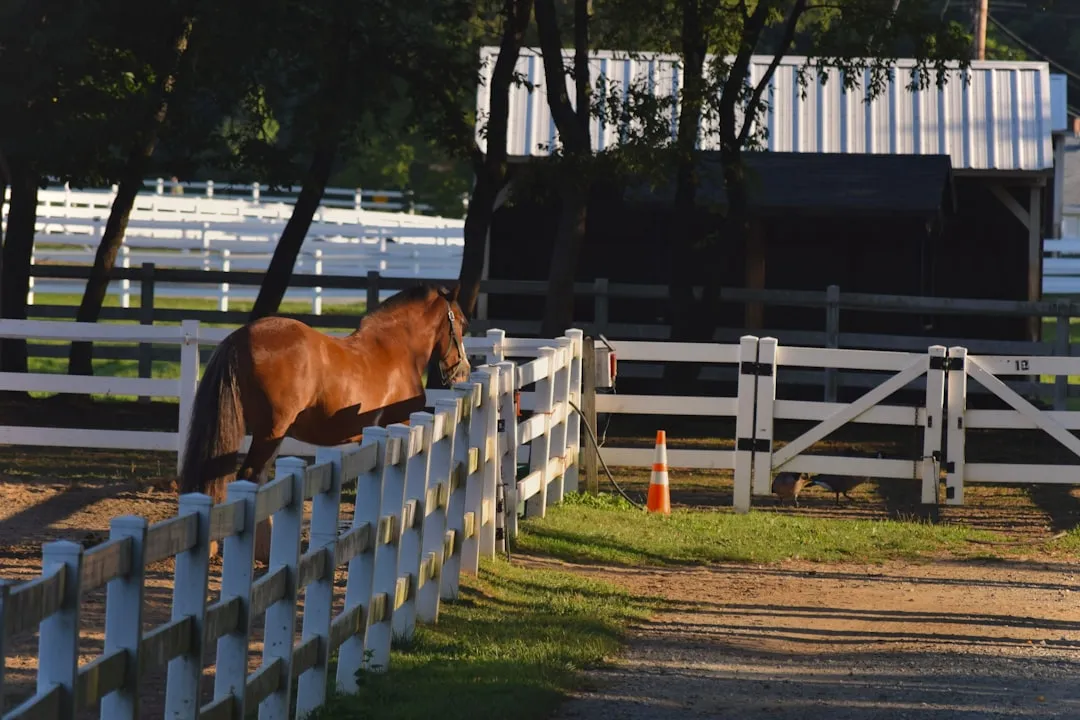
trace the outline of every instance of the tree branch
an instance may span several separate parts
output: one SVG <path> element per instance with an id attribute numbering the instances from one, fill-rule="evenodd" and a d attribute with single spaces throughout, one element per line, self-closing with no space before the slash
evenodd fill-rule
<path id="1" fill-rule="evenodd" d="M 505 0 L 503 9 L 505 26 L 500 45 L 499 53 L 492 72 L 489 93 L 489 112 L 486 163 L 489 172 L 498 175 L 498 167 L 505 163 L 509 109 L 509 89 L 513 81 L 515 69 L 532 10 L 532 0 Z"/>
<path id="2" fill-rule="evenodd" d="M 746 141 L 749 131 L 752 126 L 752 120 L 756 115 L 760 101 L 775 72 L 783 58 L 789 50 L 794 38 L 798 21 L 807 9 L 807 0 L 796 0 L 795 4 L 785 23 L 784 30 L 780 45 L 766 71 L 753 91 L 745 112 L 743 126 L 738 136 L 738 143 L 741 147 Z"/>
<path id="3" fill-rule="evenodd" d="M 744 23 L 736 56 L 723 86 L 720 102 L 720 131 L 722 144 L 733 146 L 739 139 L 734 127 L 735 109 L 741 85 L 748 72 L 752 56 L 766 23 L 770 4 L 767 0 L 759 0 L 752 15 Z"/>
<path id="4" fill-rule="evenodd" d="M 570 103 L 566 88 L 566 76 L 562 58 L 562 45 L 553 0 L 535 0 L 535 13 L 547 86 L 547 96 L 553 119 L 564 144 L 572 152 L 586 152 L 588 148 L 588 135 L 582 128 Z"/>
<path id="5" fill-rule="evenodd" d="M 574 27 L 575 47 L 574 75 L 576 91 L 576 115 L 583 132 L 587 135 L 589 127 L 591 98 L 591 89 L 589 79 L 589 21 L 591 13 L 591 0 L 575 0 L 575 23 Z"/>

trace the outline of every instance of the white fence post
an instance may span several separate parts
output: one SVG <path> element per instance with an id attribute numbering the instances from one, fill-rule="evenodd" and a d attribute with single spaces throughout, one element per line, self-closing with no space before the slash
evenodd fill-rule
<path id="1" fill-rule="evenodd" d="M 551 456 L 562 460 L 558 475 L 550 480 L 547 490 L 548 494 L 547 501 L 548 506 L 562 503 L 565 487 L 565 469 L 569 464 L 571 456 L 567 448 L 568 425 L 572 412 L 569 403 L 571 387 L 570 376 L 573 351 L 573 341 L 566 336 L 556 338 L 558 352 L 555 356 L 560 367 L 553 375 L 553 409 L 559 413 L 552 418 L 558 420 L 551 429 Z"/>
<path id="2" fill-rule="evenodd" d="M 468 426 L 468 441 L 469 455 L 465 482 L 464 517 L 471 518 L 471 528 L 469 522 L 464 522 L 464 533 L 461 545 L 461 563 L 459 572 L 475 576 L 479 570 L 480 541 L 484 492 L 484 470 L 487 439 L 485 414 L 487 410 L 486 388 L 480 383 L 488 377 L 475 372 L 470 375 L 469 387 L 471 388 L 466 401 L 471 410 Z M 471 456 L 475 453 L 476 457 L 475 468 Z M 476 404 L 476 397 L 480 397 L 480 405 Z"/>
<path id="3" fill-rule="evenodd" d="M 922 479 L 921 502 L 925 504 L 937 504 L 939 500 L 939 470 L 942 457 L 943 413 L 945 399 L 946 367 L 946 348 L 940 344 L 928 347 L 928 367 L 926 379 L 926 422 L 923 430 L 924 438 L 922 458 Z"/>
<path id="4" fill-rule="evenodd" d="M 124 680 L 118 689 L 102 698 L 100 702 L 100 716 L 102 720 L 123 719 L 136 720 L 139 716 L 139 685 L 140 675 L 139 650 L 142 637 L 142 615 L 145 571 L 144 548 L 148 524 L 145 518 L 133 514 L 113 518 L 110 524 L 110 540 L 130 539 L 130 565 L 127 575 L 114 578 L 107 585 L 104 649 L 104 657 L 121 649 L 127 656 Z"/>
<path id="5" fill-rule="evenodd" d="M 394 636 L 409 641 L 414 636 L 416 621 L 416 593 L 421 581 L 422 540 L 421 531 L 427 511 L 426 502 L 430 476 L 433 415 L 427 412 L 415 412 L 410 415 L 409 455 L 413 455 L 407 464 L 404 493 L 405 500 L 402 515 L 402 529 L 399 541 L 397 578 L 407 578 L 408 586 L 401 607 L 395 607 L 392 617 L 392 631 Z"/>
<path id="6" fill-rule="evenodd" d="M 456 417 L 448 501 L 447 499 L 444 561 L 440 586 L 440 598 L 452 600 L 458 598 L 458 592 L 462 554 L 461 549 L 464 544 L 464 519 L 466 496 L 466 486 L 471 452 L 469 446 L 469 427 L 473 420 L 472 385 L 464 383 L 454 386 L 456 410 Z"/>
<path id="7" fill-rule="evenodd" d="M 0 578 L 0 622 L 3 622 L 8 602 L 9 593 L 16 583 L 16 581 Z M 6 632 L 0 632 L 0 687 L 4 687 L 5 677 L 5 663 L 7 648 L 7 643 Z M 2 711 L 3 695 L 0 693 L 0 711 Z M 5 198 L 0 193 L 0 204 L 1 206 Z"/>
<path id="8" fill-rule="evenodd" d="M 551 455 L 551 436 L 554 395 L 553 371 L 557 350 L 552 347 L 541 347 L 539 351 L 539 357 L 547 359 L 548 374 L 536 381 L 534 395 L 535 401 L 533 415 L 540 414 L 544 416 L 544 432 L 530 442 L 530 472 L 540 471 L 540 491 L 525 501 L 525 517 L 546 517 L 547 490 L 550 477 L 548 468 Z"/>
<path id="9" fill-rule="evenodd" d="M 176 555 L 171 620 L 175 622 L 185 617 L 192 616 L 193 623 L 191 644 L 185 653 L 169 661 L 165 705 L 165 717 L 171 720 L 197 720 L 200 707 L 200 688 L 205 651 L 204 642 L 204 623 L 207 595 L 209 561 L 210 521 L 213 501 L 207 494 L 191 493 L 180 496 L 178 516 L 196 515 L 197 519 L 196 540 L 191 548 Z"/>
<path id="10" fill-rule="evenodd" d="M 364 428 L 361 448 L 375 446 L 375 466 L 359 474 L 357 479 L 353 522 L 351 527 L 356 528 L 366 523 L 370 529 L 369 549 L 353 558 L 348 565 L 347 582 L 343 612 L 348 612 L 357 605 L 364 608 L 364 631 L 345 640 L 339 649 L 336 682 L 339 691 L 346 693 L 355 693 L 358 689 L 356 674 L 365 664 L 366 629 L 370 619 L 373 591 L 375 547 L 378 541 L 379 516 L 382 499 L 382 482 L 388 431 L 384 427 L 373 426 Z M 342 473 L 342 483 L 349 481 Z"/>
<path id="11" fill-rule="evenodd" d="M 237 627 L 219 637 L 217 644 L 213 705 L 233 701 L 233 717 L 246 718 L 245 703 L 250 632 L 249 606 L 253 573 L 256 503 L 259 486 L 247 480 L 236 480 L 227 485 L 227 503 L 238 501 L 243 513 L 243 525 L 240 531 L 225 537 L 220 596 L 223 602 L 236 597 L 240 604 Z"/>
<path id="12" fill-rule="evenodd" d="M 757 376 L 755 372 L 757 363 L 759 339 L 755 336 L 747 335 L 740 338 L 739 373 L 737 399 L 736 434 L 733 503 L 736 512 L 743 513 L 748 512 L 751 506 L 752 484 L 753 443 L 755 423 L 754 412 L 756 397 Z"/>
<path id="13" fill-rule="evenodd" d="M 229 307 L 229 297 L 230 285 L 227 281 L 219 285 L 219 311 L 224 312 L 228 311 Z M 222 272 L 230 272 L 231 268 L 231 255 L 230 250 L 226 248 L 221 250 L 221 268 Z"/>
<path id="14" fill-rule="evenodd" d="M 776 338 L 766 337 L 758 340 L 757 361 L 756 396 L 753 444 L 754 449 L 753 460 L 754 475 L 752 486 L 753 495 L 768 496 L 771 492 L 772 464 L 772 445 L 774 430 L 774 408 L 776 387 L 778 344 Z"/>
<path id="15" fill-rule="evenodd" d="M 440 589 L 443 573 L 445 536 L 446 530 L 446 509 L 453 466 L 453 449 L 454 435 L 457 422 L 457 401 L 451 399 L 436 401 L 434 415 L 424 414 L 420 421 L 428 427 L 425 431 L 430 438 L 440 437 L 431 442 L 428 485 L 425 495 L 421 536 L 421 578 L 416 593 L 416 606 L 417 618 L 420 622 L 429 624 L 437 621 L 439 609 Z"/>
<path id="16" fill-rule="evenodd" d="M 83 547 L 78 543 L 62 540 L 45 543 L 42 547 L 42 575 L 46 576 L 58 569 L 64 576 L 62 600 L 59 608 L 40 623 L 39 630 L 38 670 L 36 691 L 39 695 L 45 693 L 57 686 L 61 687 L 57 713 L 54 717 L 60 719 L 77 717 L 75 708 L 78 673 L 80 623 L 80 585 L 83 555 Z"/>
<path id="17" fill-rule="evenodd" d="M 566 441 L 569 461 L 564 477 L 564 492 L 579 492 L 579 465 L 581 438 L 581 414 L 570 406 L 567 410 L 567 436 Z M 570 399 L 577 407 L 581 408 L 582 396 L 583 343 L 584 337 L 583 331 L 578 329 L 568 329 L 564 334 L 572 340 L 572 356 L 570 372 Z"/>
<path id="18" fill-rule="evenodd" d="M 493 558 L 495 554 L 496 536 L 497 490 L 501 468 L 500 446 L 498 429 L 499 421 L 499 406 L 500 369 L 496 366 L 489 366 L 480 367 L 476 373 L 481 387 L 481 431 L 483 435 L 483 443 L 480 454 L 481 470 L 480 474 L 481 488 L 481 499 L 476 526 L 478 535 L 478 557 Z"/>
<path id="19" fill-rule="evenodd" d="M 306 461 L 296 457 L 284 457 L 275 462 L 275 481 L 290 477 L 291 494 L 289 502 L 273 514 L 269 566 L 268 572 L 273 572 L 282 567 L 286 568 L 285 589 L 282 597 L 266 608 L 264 622 L 263 667 L 281 660 L 280 678 L 277 689 L 263 700 L 259 708 L 259 720 L 289 720 L 291 701 L 293 644 L 298 596 L 297 573 L 299 566 L 302 527 L 304 514 L 304 497 Z"/>
<path id="20" fill-rule="evenodd" d="M 409 458 L 411 427 L 400 423 L 389 425 L 385 447 L 381 502 L 375 539 L 373 584 L 369 613 L 365 651 L 369 656 L 369 671 L 385 672 L 388 666 L 392 640 L 391 616 L 397 595 L 399 544 L 401 534 L 406 472 Z"/>
<path id="21" fill-rule="evenodd" d="M 328 555 L 322 576 L 314 577 L 305 589 L 301 643 L 306 642 L 315 637 L 319 638 L 316 660 L 311 668 L 304 671 L 297 680 L 296 703 L 296 715 L 302 717 L 325 703 L 329 654 L 328 650 L 332 620 L 335 566 L 334 553 L 338 536 L 338 524 L 342 478 L 342 452 L 338 449 L 321 447 L 316 450 L 316 465 L 330 464 L 331 468 L 330 486 L 325 492 L 317 493 L 312 499 L 308 552 L 327 551 Z"/>
<path id="22" fill-rule="evenodd" d="M 181 362 L 177 448 L 177 471 L 180 472 L 194 405 L 195 396 L 199 381 L 200 358 L 199 353 L 199 320 L 182 320 L 181 329 L 184 339 L 180 348 Z"/>
<path id="23" fill-rule="evenodd" d="M 485 353 L 485 364 L 490 365 L 494 365 L 505 361 L 505 352 L 503 348 L 505 340 L 506 334 L 504 330 L 492 328 L 487 331 L 486 336 L 486 340 L 492 345 L 492 349 Z"/>
<path id="24" fill-rule="evenodd" d="M 126 309 L 130 308 L 130 290 L 131 282 L 129 278 L 125 278 L 121 280 L 121 307 Z M 121 267 L 124 269 L 130 269 L 130 247 L 126 244 L 121 246 Z"/>
<path id="25" fill-rule="evenodd" d="M 948 382 L 948 428 L 946 438 L 947 465 L 946 496 L 945 503 L 949 505 L 963 505 L 964 495 L 965 440 L 964 418 L 966 409 L 967 385 L 966 358 L 968 349 L 954 346 L 949 349 Z"/>
<path id="26" fill-rule="evenodd" d="M 518 422 L 515 404 L 515 395 L 517 388 L 517 371 L 516 364 L 512 362 L 502 362 L 498 364 L 500 370 L 501 395 L 499 405 L 500 422 L 502 426 L 502 435 L 505 439 L 505 446 L 501 460 L 501 483 L 504 489 L 503 498 L 505 520 L 504 537 L 506 543 L 517 536 L 517 509 L 518 503 L 517 480 Z"/>

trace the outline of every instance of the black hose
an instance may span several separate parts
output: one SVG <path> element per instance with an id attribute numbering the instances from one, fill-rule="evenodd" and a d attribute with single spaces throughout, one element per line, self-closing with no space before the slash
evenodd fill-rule
<path id="1" fill-rule="evenodd" d="M 586 419 L 584 414 L 576 404 L 572 400 L 568 400 L 569 403 L 578 414 L 597 453 L 597 456 L 611 484 L 620 494 L 626 500 L 639 509 L 645 509 L 644 505 L 630 498 L 620 485 L 616 482 L 611 472 L 601 454 L 599 444 L 593 429 Z"/>

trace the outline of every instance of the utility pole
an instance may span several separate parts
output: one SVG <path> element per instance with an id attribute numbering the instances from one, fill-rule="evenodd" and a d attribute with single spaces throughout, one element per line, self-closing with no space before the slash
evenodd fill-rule
<path id="1" fill-rule="evenodd" d="M 974 45 L 974 59 L 979 60 L 985 60 L 986 30 L 988 11 L 988 0 L 973 0 L 973 23 Z"/>

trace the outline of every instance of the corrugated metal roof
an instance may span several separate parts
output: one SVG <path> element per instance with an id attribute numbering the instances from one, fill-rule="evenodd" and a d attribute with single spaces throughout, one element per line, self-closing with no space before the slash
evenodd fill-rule
<path id="1" fill-rule="evenodd" d="M 966 85 L 958 68 L 950 71 L 946 86 L 911 92 L 906 89 L 915 67 L 914 60 L 898 60 L 886 89 L 868 104 L 861 88 L 845 91 L 839 70 L 830 69 L 823 84 L 813 68 L 807 74 L 805 97 L 797 78 L 798 68 L 807 64 L 807 57 L 794 56 L 783 59 L 771 82 L 768 107 L 758 120 L 767 130 L 766 148 L 777 151 L 950 155 L 954 170 L 1043 170 L 1053 168 L 1050 72 L 1046 62 L 979 61 L 971 64 Z M 537 88 L 531 93 L 524 85 L 511 87 L 508 151 L 511 156 L 543 156 L 559 140 L 547 104 L 540 50 L 527 47 L 518 58 L 516 70 Z M 600 76 L 626 89 L 628 82 L 645 84 L 654 96 L 672 97 L 682 80 L 677 55 L 630 55 L 620 51 L 595 51 L 590 64 L 594 85 Z M 478 118 L 485 123 L 488 109 L 488 83 L 499 48 L 489 47 L 482 49 L 483 81 L 477 95 Z M 621 128 L 591 120 L 593 149 L 600 150 L 619 142 Z M 763 76 L 772 56 L 754 56 L 750 73 L 752 83 Z M 706 121 L 703 128 L 703 149 L 715 149 L 717 142 Z M 571 62 L 572 50 L 563 51 L 566 64 Z M 676 115 L 672 109 L 671 128 L 674 136 Z M 568 78 L 569 97 L 575 96 Z M 478 129 L 478 142 L 486 147 Z"/>

